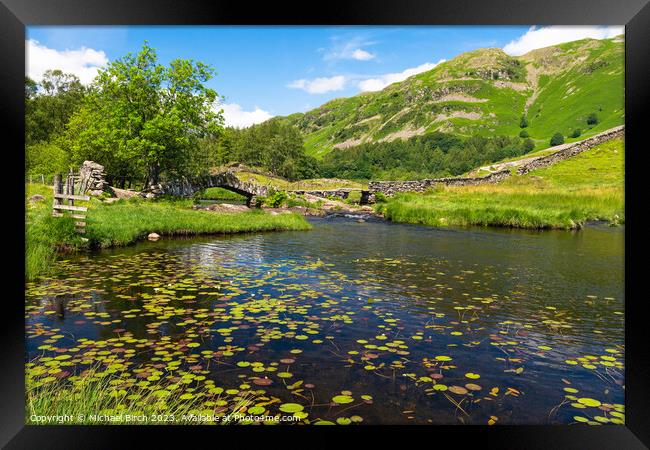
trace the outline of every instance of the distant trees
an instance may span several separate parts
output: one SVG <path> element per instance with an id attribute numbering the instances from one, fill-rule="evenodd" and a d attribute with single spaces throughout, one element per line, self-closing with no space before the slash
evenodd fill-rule
<path id="1" fill-rule="evenodd" d="M 489 137 L 476 136 L 465 139 L 446 133 L 436 132 L 404 141 L 404 140 L 359 145 L 355 147 L 334 150 L 325 156 L 321 162 L 322 176 L 357 179 L 383 178 L 388 179 L 413 179 L 427 177 L 439 177 L 460 175 L 480 165 L 522 155 L 534 148 L 533 140 L 523 141 L 519 139 L 505 136 Z"/>
<path id="2" fill-rule="evenodd" d="M 564 137 L 561 133 L 557 132 L 551 138 L 550 142 L 550 146 L 554 146 L 563 144 L 564 142 Z"/>
<path id="3" fill-rule="evenodd" d="M 39 83 L 25 76 L 25 151 L 26 173 L 37 174 L 47 174 L 66 171 L 69 164 L 69 156 L 62 146 L 61 137 L 65 131 L 65 127 L 71 116 L 80 106 L 86 93 L 86 89 L 75 75 L 64 73 L 60 70 L 47 70 Z"/>
<path id="4" fill-rule="evenodd" d="M 522 116 L 520 122 L 520 128 L 524 128 L 528 127 L 528 121 L 526 117 L 527 116 Z"/>
<path id="5" fill-rule="evenodd" d="M 75 75 L 64 73 L 60 70 L 49 70 L 44 73 L 42 80 L 38 83 L 30 78 L 25 77 L 25 109 L 26 133 L 25 138 L 27 146 L 39 142 L 47 141 L 53 137 L 63 132 L 70 117 L 79 107 L 86 93 L 86 89 Z"/>
<path id="6" fill-rule="evenodd" d="M 217 145 L 219 149 L 216 153 L 215 163 L 224 163 L 235 161 L 262 168 L 277 175 L 290 179 L 303 179 L 318 176 L 319 172 L 316 160 L 305 153 L 302 137 L 298 129 L 284 122 L 280 119 L 272 119 L 245 129 L 237 129 L 229 128 Z"/>
<path id="7" fill-rule="evenodd" d="M 598 115 L 594 112 L 595 113 L 590 113 L 587 118 L 586 121 L 588 125 L 594 125 L 598 123 L 599 121 Z"/>

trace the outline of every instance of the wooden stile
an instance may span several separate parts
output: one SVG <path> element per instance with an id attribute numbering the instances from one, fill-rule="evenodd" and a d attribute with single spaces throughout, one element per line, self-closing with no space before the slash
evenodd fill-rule
<path id="1" fill-rule="evenodd" d="M 79 214 L 87 211 L 87 207 L 74 205 L 74 200 L 85 201 L 91 200 L 89 196 L 84 195 L 82 190 L 79 195 L 75 194 L 75 176 L 71 169 L 64 183 L 62 181 L 62 176 L 58 174 L 54 176 L 53 190 L 54 190 L 53 198 L 52 215 L 55 217 L 64 217 L 66 211 L 72 212 L 69 216 L 75 219 L 79 219 L 75 223 L 75 229 L 77 233 L 85 234 L 86 218 L 86 214 Z M 67 201 L 67 205 L 63 203 Z"/>

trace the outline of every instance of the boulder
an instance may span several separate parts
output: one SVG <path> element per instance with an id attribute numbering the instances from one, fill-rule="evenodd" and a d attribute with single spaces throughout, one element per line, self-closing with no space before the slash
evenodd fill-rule
<path id="1" fill-rule="evenodd" d="M 155 241 L 159 240 L 160 236 L 160 235 L 154 232 L 155 233 L 152 233 L 148 234 L 147 239 L 150 241 Z"/>

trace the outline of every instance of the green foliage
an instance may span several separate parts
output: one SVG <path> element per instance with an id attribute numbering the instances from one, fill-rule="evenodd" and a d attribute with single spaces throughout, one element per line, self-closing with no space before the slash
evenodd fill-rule
<path id="1" fill-rule="evenodd" d="M 598 115 L 595 113 L 590 113 L 587 118 L 586 121 L 588 125 L 595 125 L 599 122 Z"/>
<path id="2" fill-rule="evenodd" d="M 527 139 L 523 142 L 522 147 L 524 153 L 528 153 L 535 149 L 535 144 L 533 140 L 531 139 Z"/>
<path id="3" fill-rule="evenodd" d="M 214 165 L 222 164 L 235 161 L 262 168 L 276 175 L 292 180 L 310 178 L 317 176 L 319 172 L 315 158 L 305 155 L 302 137 L 297 128 L 277 119 L 272 119 L 263 123 L 242 130 L 230 128 L 214 143 L 215 153 Z"/>
<path id="4" fill-rule="evenodd" d="M 175 423 L 196 424 L 190 419 L 183 420 L 183 417 L 191 417 L 202 405 L 204 397 L 192 395 L 189 399 L 182 395 L 189 393 L 184 389 L 171 389 L 168 382 L 162 380 L 149 382 L 146 387 L 127 382 L 117 374 L 107 373 L 105 365 L 96 364 L 74 377 L 73 383 L 66 379 L 44 383 L 34 380 L 28 375 L 26 385 L 26 424 L 43 426 L 44 422 L 33 421 L 35 416 L 61 417 L 66 416 L 72 419 L 66 424 L 92 425 L 98 423 L 92 419 L 92 415 L 110 412 L 122 414 L 126 419 L 119 424 L 143 424 L 135 418 L 145 416 L 152 418 L 156 417 L 165 418 L 176 417 Z M 230 406 L 224 415 L 235 413 L 250 405 L 253 401 L 246 395 L 242 395 L 240 400 Z M 234 416 L 230 424 L 239 422 L 238 417 Z M 218 424 L 228 424 L 225 419 Z M 167 394 L 162 397 L 161 392 Z M 128 421 L 129 416 L 134 418 Z"/>
<path id="5" fill-rule="evenodd" d="M 86 93 L 86 89 L 75 75 L 64 73 L 60 70 L 49 70 L 44 73 L 42 81 L 38 83 L 26 77 L 25 82 L 25 141 L 27 146 L 33 145 L 40 142 L 46 142 L 63 133 L 71 115 L 80 107 Z"/>
<path id="6" fill-rule="evenodd" d="M 67 129 L 66 140 L 74 162 L 79 163 L 86 159 L 91 159 L 105 166 L 108 180 L 129 178 L 144 179 L 146 185 L 156 184 L 163 175 L 172 178 L 195 173 L 200 169 L 194 164 L 201 159 L 193 156 L 201 138 L 219 133 L 221 129 L 222 115 L 213 111 L 212 106 L 218 94 L 204 84 L 213 77 L 213 69 L 204 63 L 180 59 L 173 60 L 167 67 L 159 64 L 156 51 L 145 42 L 140 52 L 136 55 L 130 54 L 110 62 L 106 68 L 100 70 L 82 106 L 70 119 Z"/>
<path id="7" fill-rule="evenodd" d="M 273 208 L 277 208 L 281 206 L 288 200 L 288 194 L 284 191 L 276 190 L 269 195 L 263 199 L 263 204 L 264 204 Z"/>
<path id="8" fill-rule="evenodd" d="M 215 187 L 209 188 L 195 194 L 195 198 L 199 199 L 218 200 L 231 200 L 242 201 L 246 200 L 246 197 L 230 190 L 222 188 Z"/>
<path id="9" fill-rule="evenodd" d="M 58 173 L 63 173 L 67 172 L 70 166 L 68 153 L 61 146 L 59 140 L 43 141 L 26 145 L 25 152 L 25 161 L 26 165 L 25 170 L 27 174 L 38 175 L 42 174 L 47 175 Z"/>
<path id="10" fill-rule="evenodd" d="M 569 136 L 572 138 L 576 138 L 580 136 L 582 131 L 578 128 L 577 128 L 573 130 Z"/>
<path id="11" fill-rule="evenodd" d="M 524 138 L 529 138 L 530 135 L 529 135 L 528 131 L 524 130 L 523 130 L 519 133 L 519 137 Z"/>
<path id="12" fill-rule="evenodd" d="M 519 124 L 520 128 L 524 128 L 528 127 L 528 121 L 526 117 L 527 116 L 522 116 Z"/>
<path id="13" fill-rule="evenodd" d="M 552 137 L 550 141 L 550 146 L 554 146 L 559 145 L 564 143 L 564 137 L 561 133 L 557 132 L 552 136 Z"/>

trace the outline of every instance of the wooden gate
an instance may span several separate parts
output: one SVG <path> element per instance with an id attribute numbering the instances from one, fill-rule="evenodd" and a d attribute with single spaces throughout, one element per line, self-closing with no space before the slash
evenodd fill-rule
<path id="1" fill-rule="evenodd" d="M 53 200 L 53 208 L 52 215 L 56 217 L 63 217 L 67 211 L 72 218 L 76 219 L 75 224 L 76 231 L 81 234 L 85 233 L 87 207 L 74 205 L 74 200 L 85 201 L 91 200 L 89 196 L 75 194 L 75 183 L 77 178 L 71 169 L 66 178 L 65 183 L 62 182 L 62 175 L 58 174 L 54 176 L 53 191 L 54 189 Z"/>

